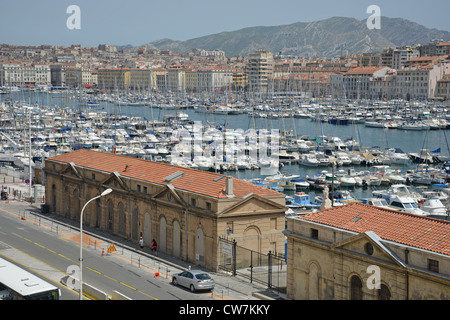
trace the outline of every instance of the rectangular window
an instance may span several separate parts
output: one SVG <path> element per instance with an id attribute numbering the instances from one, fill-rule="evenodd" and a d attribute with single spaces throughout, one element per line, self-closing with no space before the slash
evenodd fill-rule
<path id="1" fill-rule="evenodd" d="M 146 195 L 147 193 L 147 188 L 145 185 L 143 188 L 143 191 Z"/>
<path id="2" fill-rule="evenodd" d="M 318 231 L 317 229 L 313 229 L 312 227 L 311 232 L 311 238 L 316 239 L 318 239 Z"/>
<path id="3" fill-rule="evenodd" d="M 432 271 L 433 272 L 439 272 L 439 261 L 434 260 L 432 259 L 428 259 L 428 270 Z"/>
<path id="4" fill-rule="evenodd" d="M 191 199 L 191 205 L 195 207 L 196 205 L 196 199 Z"/>
<path id="5" fill-rule="evenodd" d="M 212 208 L 212 206 L 210 202 L 206 202 L 206 208 L 207 210 L 211 210 Z"/>
<path id="6" fill-rule="evenodd" d="M 137 185 L 137 192 L 141 192 L 141 185 Z"/>

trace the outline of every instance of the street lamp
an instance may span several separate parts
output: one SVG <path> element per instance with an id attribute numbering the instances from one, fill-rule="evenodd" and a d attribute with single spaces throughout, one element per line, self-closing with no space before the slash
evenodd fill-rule
<path id="1" fill-rule="evenodd" d="M 80 284 L 79 299 L 82 300 L 82 273 L 83 269 L 82 264 L 82 248 L 83 220 L 83 213 L 87 205 L 94 200 L 95 200 L 112 192 L 112 188 L 108 188 L 100 194 L 100 195 L 93 198 L 86 202 L 86 203 L 83 207 L 80 216 L 80 256 L 79 260 L 80 272 L 79 270 L 80 280 L 79 278 Z"/>

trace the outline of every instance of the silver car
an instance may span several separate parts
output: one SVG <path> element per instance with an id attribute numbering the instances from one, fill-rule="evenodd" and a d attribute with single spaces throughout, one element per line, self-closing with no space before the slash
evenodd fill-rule
<path id="1" fill-rule="evenodd" d="M 172 283 L 175 285 L 180 285 L 190 289 L 192 293 L 198 290 L 211 290 L 215 287 L 215 283 L 213 279 L 209 275 L 203 271 L 199 270 L 189 270 L 176 274 L 172 275 Z"/>

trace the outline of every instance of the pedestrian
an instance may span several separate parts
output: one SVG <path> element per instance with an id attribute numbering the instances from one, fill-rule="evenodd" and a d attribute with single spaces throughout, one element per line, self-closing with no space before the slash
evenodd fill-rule
<path id="1" fill-rule="evenodd" d="M 142 237 L 140 237 L 139 244 L 141 251 L 144 251 L 144 242 Z"/>
<path id="2" fill-rule="evenodd" d="M 153 253 L 154 251 L 154 253 L 157 257 L 157 243 L 154 238 L 152 241 L 151 249 Z"/>

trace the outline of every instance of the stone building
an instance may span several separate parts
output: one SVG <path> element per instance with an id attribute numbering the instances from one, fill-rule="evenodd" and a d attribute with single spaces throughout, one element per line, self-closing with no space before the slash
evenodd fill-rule
<path id="1" fill-rule="evenodd" d="M 295 218 L 288 218 L 287 229 L 283 232 L 287 237 L 287 295 L 288 299 L 321 300 L 375 300 L 379 299 L 406 300 L 450 300 L 450 222 L 357 203 L 342 206 L 330 208 Z"/>
<path id="2" fill-rule="evenodd" d="M 90 199 L 98 195 L 107 188 L 112 188 L 114 192 L 93 202 L 85 209 L 83 220 L 86 224 L 136 242 L 142 234 L 146 245 L 150 245 L 152 238 L 156 240 L 160 251 L 189 262 L 201 265 L 211 270 L 216 270 L 218 261 L 218 245 L 220 236 L 235 240 L 241 246 L 261 252 L 284 252 L 284 236 L 282 232 L 285 225 L 285 199 L 283 194 L 242 180 L 211 172 L 182 167 L 125 156 L 85 149 L 76 151 L 49 158 L 45 162 L 44 175 L 46 194 L 46 203 L 52 213 L 79 221 L 81 208 Z"/>

